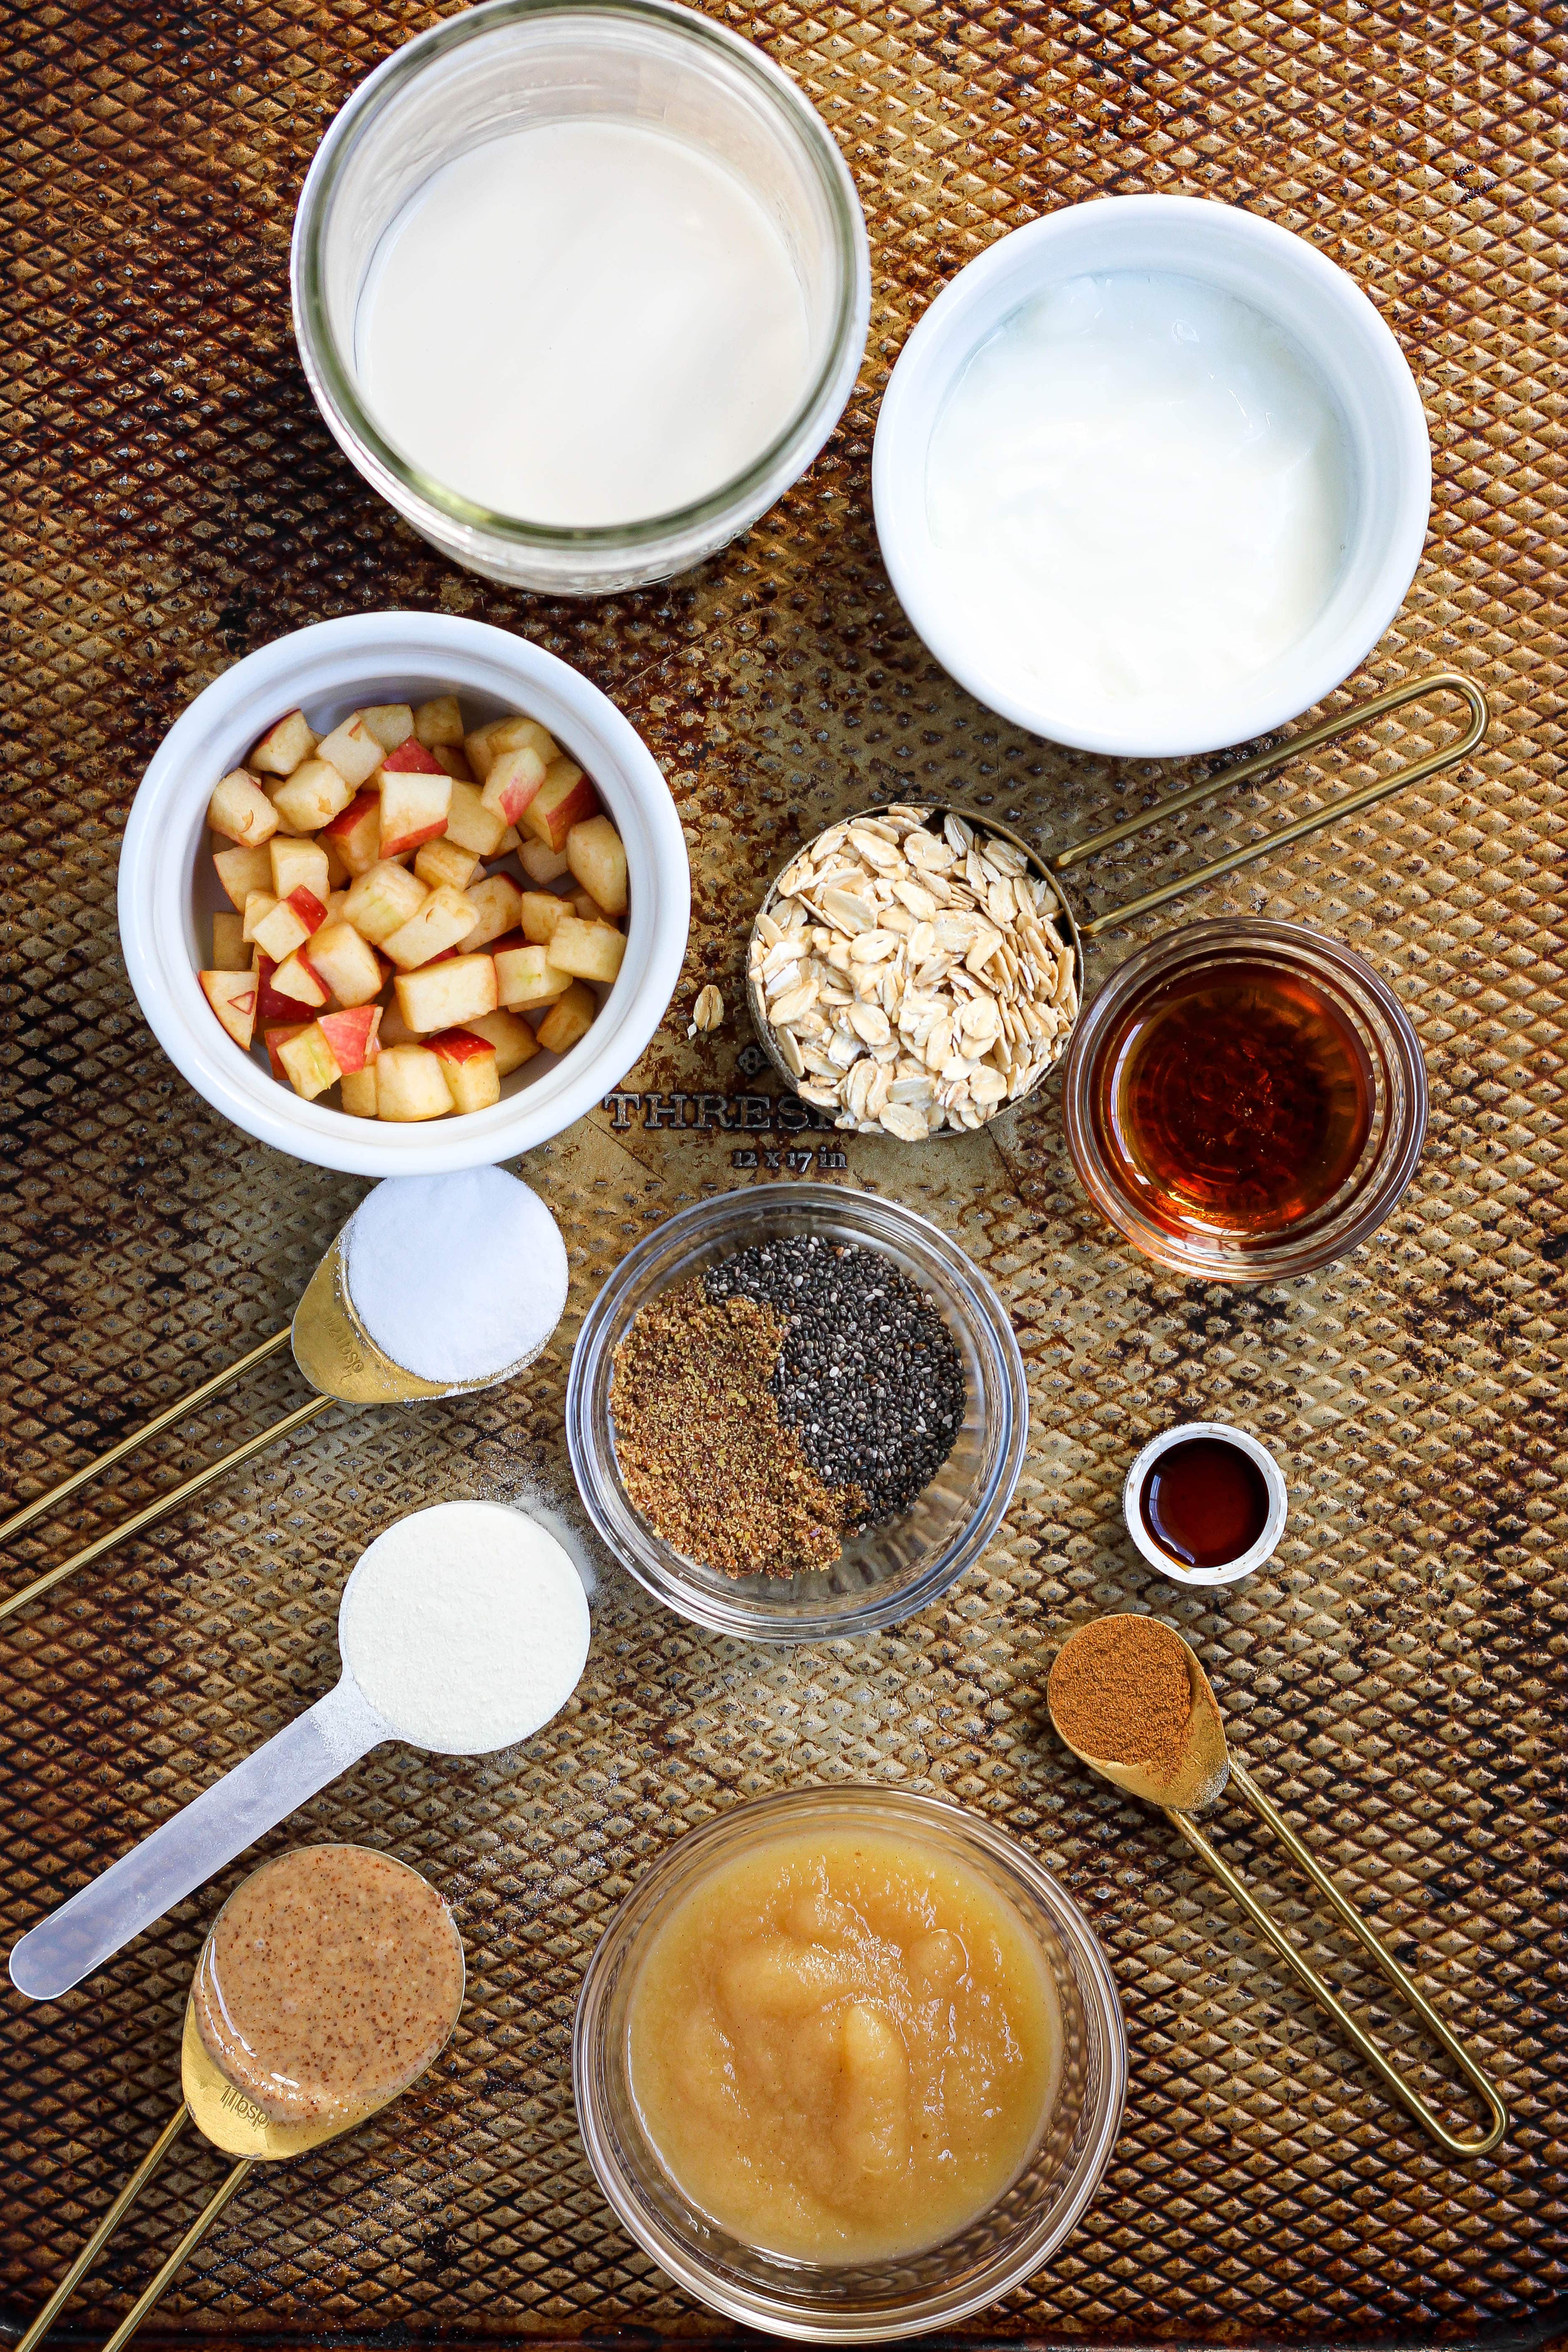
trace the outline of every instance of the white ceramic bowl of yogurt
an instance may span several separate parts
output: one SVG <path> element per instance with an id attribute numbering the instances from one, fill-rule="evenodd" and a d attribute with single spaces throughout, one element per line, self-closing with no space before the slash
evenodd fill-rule
<path id="1" fill-rule="evenodd" d="M 299 200 L 292 249 L 293 320 L 303 367 L 328 427 L 359 471 L 424 537 L 459 564 L 510 584 L 559 593 L 607 593 L 687 570 L 752 524 L 813 461 L 845 406 L 864 351 L 869 308 L 869 248 L 855 184 L 826 126 L 795 83 L 753 44 L 674 0 L 487 0 L 424 31 L 371 73 L 328 128 Z"/>
<path id="2" fill-rule="evenodd" d="M 1417 388 L 1394 337 L 1356 283 L 1302 238 L 1247 213 L 1206 199 L 1139 196 L 1094 200 L 1057 212 L 1000 239 L 945 288 L 913 331 L 893 371 L 876 430 L 872 486 L 879 537 L 894 586 L 921 636 L 947 669 L 984 703 L 1037 735 L 1110 756 L 1171 757 L 1209 751 L 1267 733 L 1321 700 L 1362 663 L 1399 609 L 1419 561 L 1431 500 L 1430 444 Z"/>
<path id="3" fill-rule="evenodd" d="M 166 1054 L 205 1101 L 248 1134 L 302 1160 L 374 1178 L 433 1174 L 507 1160 L 546 1141 L 592 1109 L 636 1063 L 661 1020 L 679 975 L 689 920 L 689 870 L 680 824 L 659 767 L 634 728 L 599 689 L 558 657 L 503 630 L 452 615 L 381 613 L 331 620 L 287 635 L 233 666 L 195 699 L 165 736 L 137 789 L 120 856 L 117 908 L 123 955 L 139 1005 Z M 620 972 L 585 1038 L 560 1058 L 542 1055 L 503 1080 L 501 1100 L 486 1109 L 408 1126 L 354 1118 L 318 1101 L 305 1101 L 236 1045 L 216 1020 L 197 982 L 213 911 L 226 906 L 207 853 L 206 809 L 214 783 L 239 761 L 279 713 L 300 706 L 319 730 L 364 705 L 426 698 L 449 690 L 458 694 L 471 725 L 520 709 L 539 720 L 591 777 L 626 846 L 629 878 L 626 947 Z"/>

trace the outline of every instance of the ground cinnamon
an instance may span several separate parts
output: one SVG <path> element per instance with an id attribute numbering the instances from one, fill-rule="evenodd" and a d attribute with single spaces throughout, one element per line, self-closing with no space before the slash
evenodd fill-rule
<path id="1" fill-rule="evenodd" d="M 1184 1747 L 1192 1711 L 1186 1646 L 1168 1629 L 1145 1615 L 1114 1615 L 1093 1621 L 1074 1633 L 1058 1653 L 1048 1679 L 1048 1706 L 1058 1729 L 1072 1747 L 1100 1760 L 1125 1765 L 1147 1764 L 1161 1771 L 1172 1769 Z"/>

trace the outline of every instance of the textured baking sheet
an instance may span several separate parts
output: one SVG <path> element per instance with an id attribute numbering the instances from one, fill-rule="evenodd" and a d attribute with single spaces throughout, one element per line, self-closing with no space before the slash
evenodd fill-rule
<path id="1" fill-rule="evenodd" d="M 342 1575 L 388 1516 L 445 1496 L 566 1488 L 560 1412 L 572 1328 L 625 1244 L 702 1190 L 804 1171 L 821 1143 L 745 1125 L 760 1079 L 736 1028 L 688 1046 L 689 1000 L 709 978 L 739 1003 L 737 944 L 763 880 L 804 831 L 883 792 L 953 791 L 1061 844 L 1177 778 L 1065 754 L 1015 734 L 941 676 L 905 626 L 879 563 L 868 496 L 874 402 L 907 329 L 951 271 L 1008 227 L 1079 197 L 1169 189 L 1235 201 L 1310 236 L 1367 287 L 1415 366 L 1433 424 L 1438 490 L 1426 563 L 1358 688 L 1456 662 L 1485 682 L 1497 722 L 1471 763 L 1168 914 L 1257 908 L 1331 929 L 1395 981 L 1421 1031 L 1435 1092 L 1430 1149 L 1403 1210 L 1345 1265 L 1254 1295 L 1156 1276 L 1098 1225 L 1070 1178 L 1056 1108 L 923 1155 L 852 1141 L 842 1181 L 898 1192 L 957 1234 L 1008 1297 L 1032 1378 L 1032 1452 L 1005 1538 L 941 1608 L 875 1642 L 776 1655 L 700 1635 L 605 1570 L 590 1671 L 572 1708 L 523 1755 L 472 1765 L 380 1750 L 310 1809 L 289 1835 L 363 1837 L 425 1866 L 458 1904 L 473 1971 L 465 2024 L 431 2080 L 352 2142 L 252 2180 L 167 2303 L 159 2326 L 184 2336 L 719 2335 L 619 2233 L 595 2190 L 572 2122 L 568 2031 L 580 1971 L 621 1892 L 679 1830 L 745 1795 L 807 1779 L 878 1779 L 974 1805 L 1031 1842 L 1086 1906 L 1119 1970 L 1133 2052 L 1128 2125 L 1094 2210 L 1049 2270 L 965 2331 L 973 2337 L 1324 2341 L 1542 2336 L 1563 2294 L 1562 1367 L 1568 1215 L 1558 1196 L 1565 1004 L 1554 898 L 1561 788 L 1563 16 L 1508 6 L 854 5 L 717 9 L 802 79 L 841 138 L 871 218 L 877 308 L 858 398 L 812 476 L 740 546 L 672 587 L 587 607 L 513 599 L 443 567 L 357 483 L 314 417 L 289 339 L 285 268 L 293 196 L 323 124 L 361 75 L 431 13 L 409 6 L 38 3 L 5 16 L 3 356 L 10 472 L 2 1312 L 5 1479 L 21 1499 L 277 1327 L 361 1188 L 249 1145 L 188 1092 L 140 1024 L 115 948 L 116 837 L 142 763 L 187 697 L 238 654 L 323 614 L 410 604 L 475 613 L 574 659 L 622 703 L 662 761 L 687 825 L 696 891 L 690 959 L 667 1027 L 617 1101 L 527 1165 L 565 1226 L 574 1266 L 569 1324 L 525 1384 L 466 1404 L 334 1415 L 5 1628 L 0 1692 L 3 1933 L 13 1936 L 326 1686 Z M 1048 1734 L 1043 1668 L 1066 1629 L 1108 1606 L 1162 1608 L 1199 1644 L 1244 1755 L 1488 2057 L 1516 2119 L 1499 2157 L 1468 2175 L 1436 2160 L 1156 1822 L 1084 1780 Z M 233 1872 L 60 2005 L 6 2004 L 0 2074 L 0 2294 L 30 2312 L 174 2101 L 179 2021 L 193 1955 Z M 1237 1592 L 1187 1601 L 1147 1579 L 1119 1529 L 1118 1487 L 1134 1448 L 1175 1416 L 1237 1416 L 1279 1449 L 1292 1514 L 1279 1555 Z M 300 1394 L 276 1368 L 14 1549 L 16 1580 Z M 216 2158 L 186 2148 L 73 2310 L 83 2328 L 110 2325 L 216 2178 Z M 1424 2049 L 1232 1814 L 1222 1833 L 1432 2089 Z M 1110 888 L 1255 830 L 1287 787 L 1268 788 L 1126 856 Z M 1421 714 L 1289 788 L 1322 793 L 1414 747 Z"/>

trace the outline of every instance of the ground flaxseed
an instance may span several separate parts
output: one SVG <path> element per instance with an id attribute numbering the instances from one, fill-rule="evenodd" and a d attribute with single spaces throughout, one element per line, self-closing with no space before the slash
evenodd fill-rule
<path id="1" fill-rule="evenodd" d="M 616 1454 L 626 1496 L 666 1541 L 687 1557 L 729 1576 L 786 1575 L 830 1567 L 839 1557 L 845 1527 L 861 1506 L 858 1489 L 828 1487 L 808 1464 L 796 1439 L 783 1427 L 772 1385 L 786 1329 L 782 1317 L 750 1298 L 711 1298 L 700 1276 L 669 1290 L 640 1310 L 615 1353 L 614 1406 Z"/>

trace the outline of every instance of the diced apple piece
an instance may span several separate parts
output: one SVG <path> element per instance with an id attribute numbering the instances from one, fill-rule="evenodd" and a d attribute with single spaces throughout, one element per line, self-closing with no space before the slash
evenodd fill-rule
<path id="1" fill-rule="evenodd" d="M 367 1063 L 362 1069 L 343 1073 L 339 1102 L 343 1111 L 351 1116 L 372 1118 L 377 1116 L 377 1085 L 374 1063 Z"/>
<path id="2" fill-rule="evenodd" d="M 322 927 L 312 938 L 310 947 L 310 964 L 342 1006 L 350 1009 L 368 1003 L 379 994 L 384 983 L 379 961 L 374 950 L 350 922 L 339 920 Z"/>
<path id="3" fill-rule="evenodd" d="M 361 875 L 349 892 L 344 911 L 345 918 L 371 945 L 379 947 L 415 915 L 430 896 L 426 885 L 403 866 L 382 860 Z"/>
<path id="4" fill-rule="evenodd" d="M 360 720 L 384 751 L 391 752 L 414 734 L 416 726 L 414 709 L 405 703 L 366 707 L 358 714 Z"/>
<path id="5" fill-rule="evenodd" d="M 520 904 L 520 921 L 524 939 L 532 944 L 548 944 L 561 921 L 572 913 L 571 902 L 550 891 L 521 893 Z"/>
<path id="6" fill-rule="evenodd" d="M 531 881 L 542 887 L 560 879 L 570 871 L 570 863 L 564 850 L 556 850 L 543 841 L 526 839 L 520 842 L 518 853 L 523 870 Z"/>
<path id="7" fill-rule="evenodd" d="M 267 1027 L 263 1038 L 274 1078 L 288 1083 L 288 1073 L 279 1057 L 282 1046 L 314 1024 L 296 1023 Z"/>
<path id="8" fill-rule="evenodd" d="M 331 892 L 326 902 L 323 927 L 334 925 L 346 919 L 343 911 L 346 905 L 347 890 L 338 889 Z"/>
<path id="9" fill-rule="evenodd" d="M 552 1003 L 573 986 L 572 977 L 551 965 L 545 945 L 530 944 L 497 952 L 492 959 L 497 973 L 499 1003 L 502 1008 L 516 1009 Z"/>
<path id="10" fill-rule="evenodd" d="M 453 781 L 446 826 L 446 839 L 482 858 L 494 856 L 506 829 L 503 819 L 483 805 L 479 791 L 471 783 Z"/>
<path id="11" fill-rule="evenodd" d="M 428 774 L 382 770 L 380 847 L 383 859 L 395 857 L 446 832 L 453 784 L 444 773 Z"/>
<path id="12" fill-rule="evenodd" d="M 444 774 L 447 772 L 432 751 L 411 736 L 399 746 L 390 751 L 379 765 L 376 781 L 392 773 Z"/>
<path id="13" fill-rule="evenodd" d="M 335 1083 L 342 1074 L 329 1043 L 318 1023 L 312 1023 L 279 1045 L 277 1058 L 296 1093 L 308 1101 Z"/>
<path id="14" fill-rule="evenodd" d="M 524 747 L 501 752 L 492 763 L 481 794 L 483 805 L 500 815 L 506 824 L 516 824 L 543 783 L 548 771 L 546 762 L 533 747 Z"/>
<path id="15" fill-rule="evenodd" d="M 247 847 L 236 846 L 215 853 L 213 861 L 220 882 L 233 907 L 243 914 L 248 896 L 255 890 L 271 891 L 271 865 L 268 846 L 258 845 Z"/>
<path id="16" fill-rule="evenodd" d="M 275 894 L 268 889 L 262 888 L 251 891 L 247 898 L 243 918 L 242 938 L 248 943 L 254 942 L 258 926 L 279 902 Z"/>
<path id="17" fill-rule="evenodd" d="M 317 739 L 298 708 L 274 722 L 249 754 L 247 765 L 258 772 L 286 777 L 315 751 Z"/>
<path id="18" fill-rule="evenodd" d="M 460 942 L 465 952 L 471 952 L 496 940 L 518 926 L 522 898 L 515 883 L 503 874 L 496 874 L 468 888 L 464 895 L 475 911 L 475 924 Z"/>
<path id="19" fill-rule="evenodd" d="M 353 787 L 332 762 L 315 756 L 302 762 L 287 780 L 273 788 L 270 800 L 277 815 L 294 834 L 309 834 L 323 826 L 347 807 L 353 796 Z"/>
<path id="20" fill-rule="evenodd" d="M 369 1004 L 324 1013 L 318 1023 L 342 1076 L 359 1072 L 377 1057 L 381 1049 L 377 1036 L 383 1011 L 379 1005 Z"/>
<path id="21" fill-rule="evenodd" d="M 281 965 L 312 936 L 313 926 L 306 922 L 292 900 L 279 898 L 259 921 L 251 923 L 247 908 L 247 921 L 252 941 L 277 965 Z"/>
<path id="22" fill-rule="evenodd" d="M 382 1051 L 375 1062 L 378 1116 L 384 1120 L 418 1121 L 449 1114 L 453 1104 L 440 1059 L 420 1045 L 399 1045 Z"/>
<path id="23" fill-rule="evenodd" d="M 394 985 L 398 1008 L 412 1032 L 422 1036 L 498 1009 L 498 986 L 494 961 L 485 954 L 452 957 L 399 977 Z"/>
<path id="24" fill-rule="evenodd" d="M 360 792 L 322 830 L 323 845 L 341 856 L 349 875 L 356 877 L 367 872 L 380 858 L 381 805 L 379 793 L 368 788 Z"/>
<path id="25" fill-rule="evenodd" d="M 382 1007 L 382 1020 L 378 1037 L 383 1051 L 394 1045 L 421 1042 L 417 1033 L 405 1021 L 394 992 L 389 1000 Z"/>
<path id="26" fill-rule="evenodd" d="M 624 914 L 627 906 L 627 860 L 622 840 L 609 817 L 602 814 L 574 825 L 567 835 L 564 852 L 573 877 L 607 914 Z"/>
<path id="27" fill-rule="evenodd" d="M 547 767 L 559 754 L 559 748 L 544 729 L 531 719 L 519 714 L 495 720 L 466 736 L 464 745 L 465 754 L 476 778 L 482 783 L 488 779 L 494 762 L 504 752 L 520 749 L 535 751 Z"/>
<path id="28" fill-rule="evenodd" d="M 296 887 L 303 886 L 323 905 L 331 890 L 326 853 L 313 840 L 277 835 L 268 845 L 271 866 L 271 886 L 278 898 L 288 898 Z"/>
<path id="29" fill-rule="evenodd" d="M 331 992 L 328 985 L 316 971 L 310 960 L 302 951 L 297 950 L 277 967 L 270 979 L 270 985 L 278 996 L 289 1000 L 291 1004 L 315 1011 L 326 1004 Z"/>
<path id="30" fill-rule="evenodd" d="M 244 936 L 244 915 L 225 910 L 216 913 L 212 919 L 213 939 L 212 967 L 220 971 L 250 971 L 252 963 L 251 950 Z"/>
<path id="31" fill-rule="evenodd" d="M 496 854 L 499 858 L 520 849 L 521 836 L 515 824 L 508 826 L 498 845 Z"/>
<path id="32" fill-rule="evenodd" d="M 455 780 L 474 782 L 472 772 L 461 749 L 440 744 L 429 746 L 434 757 L 444 772 Z"/>
<path id="33" fill-rule="evenodd" d="M 459 944 L 474 923 L 474 911 L 467 896 L 441 885 L 426 898 L 415 914 L 405 924 L 380 942 L 393 963 L 402 971 L 408 971 L 425 964 Z"/>
<path id="34" fill-rule="evenodd" d="M 327 877 L 330 889 L 334 892 L 343 892 L 353 877 L 335 842 L 323 831 L 315 837 L 327 860 Z"/>
<path id="35" fill-rule="evenodd" d="M 599 814 L 600 804 L 595 786 L 574 762 L 563 758 L 552 762 L 540 789 L 529 803 L 521 829 L 556 850 L 563 850 L 572 828 Z"/>
<path id="36" fill-rule="evenodd" d="M 319 741 L 318 753 L 321 759 L 331 763 L 354 790 L 368 780 L 384 759 L 384 748 L 364 721 L 363 714 L 357 711 Z"/>
<path id="37" fill-rule="evenodd" d="M 500 1100 L 500 1074 L 496 1049 L 468 1028 L 458 1028 L 441 1032 L 428 1040 L 429 1048 L 441 1061 L 455 1111 L 464 1113 L 490 1107 Z"/>
<path id="38" fill-rule="evenodd" d="M 251 972 L 224 969 L 201 971 L 197 977 L 210 1005 L 226 1032 L 244 1051 L 249 1052 L 253 1037 L 258 994 L 256 976 Z"/>
<path id="39" fill-rule="evenodd" d="M 575 979 L 564 994 L 551 1008 L 535 1031 L 540 1046 L 547 1051 L 562 1055 L 571 1050 L 587 1033 L 596 1016 L 598 1007 L 590 989 Z"/>
<path id="40" fill-rule="evenodd" d="M 420 742 L 430 748 L 462 746 L 465 732 L 458 698 L 452 693 L 429 698 L 418 706 L 414 714 L 414 730 Z"/>
<path id="41" fill-rule="evenodd" d="M 279 813 L 256 780 L 243 770 L 237 770 L 225 776 L 215 788 L 209 802 L 206 820 L 214 831 L 243 845 L 253 846 L 268 841 L 278 829 Z"/>
<path id="42" fill-rule="evenodd" d="M 498 1076 L 502 1079 L 533 1057 L 541 1050 L 530 1024 L 510 1012 L 500 1010 L 489 1014 L 470 1017 L 464 1025 L 496 1049 Z"/>
<path id="43" fill-rule="evenodd" d="M 278 992 L 273 983 L 279 967 L 270 958 L 257 950 L 255 969 L 258 992 L 257 1016 L 264 1029 L 274 1024 L 298 1022 L 302 1014 L 314 1009 Z"/>
<path id="44" fill-rule="evenodd" d="M 602 983 L 612 982 L 619 971 L 626 943 L 623 935 L 610 925 L 597 921 L 586 922 L 569 915 L 557 927 L 549 947 L 549 959 L 558 971 L 572 972 L 573 976 Z"/>
<path id="45" fill-rule="evenodd" d="M 420 847 L 413 864 L 416 876 L 432 888 L 444 885 L 460 890 L 466 890 L 478 869 L 479 860 L 473 853 L 461 849 L 446 837 L 431 839 Z"/>
<path id="46" fill-rule="evenodd" d="M 615 925 L 615 919 L 604 910 L 585 889 L 579 889 L 570 894 L 565 902 L 570 912 L 579 919 L 587 922 L 599 922 Z"/>

